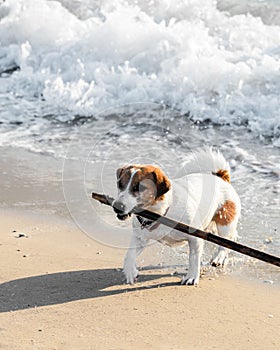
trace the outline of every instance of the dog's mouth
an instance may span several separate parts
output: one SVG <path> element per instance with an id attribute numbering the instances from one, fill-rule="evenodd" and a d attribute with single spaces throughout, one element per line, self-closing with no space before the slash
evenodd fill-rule
<path id="1" fill-rule="evenodd" d="M 123 221 L 129 218 L 130 216 L 131 218 L 131 213 L 125 214 L 118 213 L 117 216 L 118 219 L 122 221 Z"/>
<path id="2" fill-rule="evenodd" d="M 133 212 L 134 210 L 134 208 L 129 211 L 127 211 L 127 209 L 125 205 L 120 201 L 115 200 L 113 204 L 113 208 L 116 214 L 117 214 L 117 218 L 122 221 L 123 221 L 129 218 Z"/>
<path id="3" fill-rule="evenodd" d="M 129 213 L 117 213 L 117 217 L 118 219 L 123 221 L 131 217 L 132 213 L 135 213 L 143 211 L 145 209 L 143 204 L 141 203 L 142 204 L 138 205 L 132 209 Z"/>
<path id="4" fill-rule="evenodd" d="M 113 204 L 113 208 L 116 214 L 117 214 L 117 218 L 122 221 L 126 220 L 131 217 L 132 213 L 137 213 L 138 211 L 140 212 L 144 209 L 144 205 L 142 202 L 137 204 L 136 206 L 129 211 L 127 213 L 127 210 L 125 206 L 122 202 L 118 201 L 115 201 Z"/>

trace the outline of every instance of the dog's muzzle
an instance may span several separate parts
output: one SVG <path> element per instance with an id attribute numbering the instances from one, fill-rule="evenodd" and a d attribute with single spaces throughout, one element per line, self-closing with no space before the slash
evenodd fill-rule
<path id="1" fill-rule="evenodd" d="M 131 216 L 131 214 L 129 213 L 125 213 L 125 208 L 124 204 L 118 201 L 114 201 L 113 206 L 114 211 L 117 213 L 117 218 L 120 220 L 124 220 Z"/>

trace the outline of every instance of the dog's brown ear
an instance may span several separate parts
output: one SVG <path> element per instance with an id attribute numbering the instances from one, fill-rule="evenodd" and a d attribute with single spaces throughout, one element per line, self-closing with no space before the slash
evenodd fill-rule
<path id="1" fill-rule="evenodd" d="M 120 190 L 122 190 L 127 184 L 130 178 L 131 174 L 131 172 L 129 171 L 132 166 L 124 166 L 122 167 L 117 169 L 116 173 L 117 179 L 117 185 Z"/>
<path id="2" fill-rule="evenodd" d="M 124 180 L 123 176 L 124 174 L 125 166 L 122 167 L 117 169 L 116 173 L 117 179 L 117 185 L 120 190 L 122 190 L 124 186 Z"/>
<path id="3" fill-rule="evenodd" d="M 170 190 L 171 185 L 170 181 L 164 173 L 159 168 L 155 168 L 152 174 L 153 174 L 154 179 L 156 186 L 157 193 L 156 194 L 156 198 L 158 198 L 160 197 Z"/>
<path id="4" fill-rule="evenodd" d="M 116 174 L 118 181 L 120 179 L 121 175 L 125 168 L 124 166 L 122 167 L 117 169 Z"/>

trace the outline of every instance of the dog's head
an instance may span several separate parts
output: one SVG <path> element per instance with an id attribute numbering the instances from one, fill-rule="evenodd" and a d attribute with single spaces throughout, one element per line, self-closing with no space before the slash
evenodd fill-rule
<path id="1" fill-rule="evenodd" d="M 118 198 L 114 201 L 113 206 L 118 218 L 124 220 L 129 217 L 132 210 L 136 207 L 145 209 L 155 204 L 159 200 L 163 199 L 164 194 L 170 189 L 171 185 L 169 180 L 159 167 L 148 165 L 130 165 L 117 169 Z"/>

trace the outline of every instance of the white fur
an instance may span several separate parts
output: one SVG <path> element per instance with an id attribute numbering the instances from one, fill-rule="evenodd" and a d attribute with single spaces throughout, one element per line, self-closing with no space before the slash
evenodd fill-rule
<path id="1" fill-rule="evenodd" d="M 137 204 L 137 200 L 129 191 L 130 186 L 133 179 L 133 177 L 138 170 L 137 169 L 131 172 L 131 174 L 130 179 L 127 185 L 124 189 L 123 191 L 119 191 L 117 201 L 121 202 L 125 207 L 125 213 L 129 213 Z"/>
<path id="2" fill-rule="evenodd" d="M 176 173 L 176 178 L 182 177 L 187 174 L 198 173 L 205 173 L 213 171 L 213 172 L 217 171 L 221 169 L 226 170 L 230 173 L 230 168 L 229 164 L 225 159 L 223 155 L 217 150 L 215 150 L 211 147 L 205 146 L 204 148 L 193 152 L 190 155 L 183 164 L 182 167 L 178 173 Z"/>
<path id="3" fill-rule="evenodd" d="M 217 225 L 217 230 L 220 235 L 233 239 L 237 238 L 236 226 L 240 215 L 240 201 L 238 196 L 231 184 L 212 174 L 220 169 L 225 169 L 229 171 L 229 166 L 220 152 L 213 151 L 211 148 L 205 148 L 200 152 L 196 152 L 188 164 L 190 174 L 182 177 L 171 182 L 171 189 L 166 193 L 163 201 L 158 201 L 155 205 L 148 208 L 150 210 L 163 215 L 168 207 L 168 217 L 185 223 L 195 228 L 206 230 L 212 222 L 213 217 L 218 208 L 222 206 L 225 201 L 229 200 L 235 203 L 237 214 L 233 222 L 226 226 L 221 226 Z M 142 227 L 135 216 L 133 219 L 133 233 L 130 246 L 126 255 L 124 263 L 124 272 L 127 283 L 133 284 L 138 274 L 136 263 L 136 258 L 148 243 L 149 240 L 156 240 L 170 246 L 174 246 L 188 242 L 190 251 L 189 258 L 189 266 L 188 273 L 182 278 L 182 284 L 195 285 L 199 283 L 200 269 L 200 262 L 203 249 L 203 241 L 196 237 L 187 235 L 162 225 L 151 231 Z M 227 249 L 220 247 L 216 255 L 212 261 L 215 265 L 223 265 L 227 255 Z"/>

